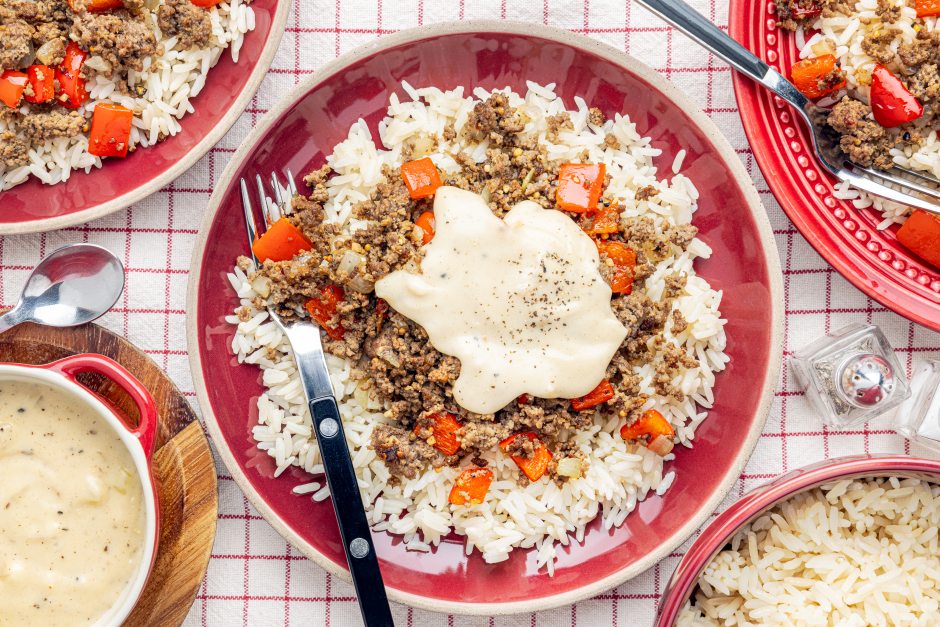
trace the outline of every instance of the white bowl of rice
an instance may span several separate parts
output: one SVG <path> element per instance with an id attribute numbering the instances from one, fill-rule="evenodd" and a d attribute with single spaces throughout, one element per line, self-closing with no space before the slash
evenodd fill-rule
<path id="1" fill-rule="evenodd" d="M 901 456 L 854 456 L 827 460 L 790 472 L 750 492 L 717 517 L 691 546 L 665 589 L 656 625 L 660 627 L 709 627 L 719 625 L 825 625 L 856 627 L 871 625 L 937 625 L 940 621 L 940 543 L 940 461 Z"/>

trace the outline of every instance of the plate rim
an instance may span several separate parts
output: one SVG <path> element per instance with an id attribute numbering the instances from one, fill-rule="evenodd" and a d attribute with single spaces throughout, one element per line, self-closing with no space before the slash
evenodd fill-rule
<path id="1" fill-rule="evenodd" d="M 352 63 L 392 47 L 443 35 L 483 33 L 516 34 L 544 39 L 600 56 L 653 85 L 683 111 L 713 144 L 749 202 L 748 207 L 757 227 L 768 272 L 772 320 L 768 364 L 756 413 L 758 417 L 731 467 L 742 471 L 755 448 L 769 414 L 782 364 L 784 328 L 782 272 L 770 222 L 754 184 L 726 138 L 693 101 L 664 77 L 637 59 L 605 43 L 558 28 L 518 21 L 481 19 L 443 22 L 403 30 L 363 44 L 322 66 L 284 95 L 255 126 L 229 161 L 217 183 L 199 227 L 189 270 L 186 306 L 190 316 L 198 313 L 198 289 L 209 231 L 221 204 L 223 190 L 229 186 L 237 168 L 259 139 L 286 109 L 294 105 L 302 95 L 326 78 Z M 537 612 L 568 605 L 601 594 L 640 574 L 658 563 L 701 527 L 730 491 L 740 474 L 729 472 L 712 495 L 701 507 L 698 515 L 688 520 L 660 549 L 634 564 L 598 581 L 554 596 L 531 600 L 500 603 L 467 603 L 424 597 L 386 587 L 390 600 L 423 610 L 458 615 L 496 616 Z M 196 324 L 187 324 L 187 347 L 196 397 L 217 452 L 238 486 L 262 517 L 297 550 L 331 574 L 351 583 L 348 570 L 326 558 L 303 540 L 276 515 L 250 483 L 229 449 L 209 400 L 199 346 L 199 330 Z"/>
<path id="2" fill-rule="evenodd" d="M 94 221 L 126 208 L 150 196 L 177 179 L 188 170 L 224 137 L 245 110 L 259 88 L 271 65 L 282 40 L 289 10 L 293 3 L 288 0 L 275 0 L 277 4 L 268 36 L 257 62 L 248 80 L 229 110 L 210 131 L 182 158 L 166 171 L 139 188 L 92 208 L 65 215 L 12 223 L 0 223 L 0 235 L 19 235 L 50 232 Z"/>
<path id="3" fill-rule="evenodd" d="M 732 70 L 732 81 L 738 113 L 744 132 L 757 164 L 771 193 L 791 223 L 816 252 L 843 278 L 870 298 L 900 316 L 933 331 L 940 332 L 940 304 L 934 305 L 938 313 L 936 320 L 914 311 L 892 300 L 892 295 L 903 295 L 910 299 L 916 299 L 926 303 L 930 301 L 892 282 L 880 281 L 876 283 L 870 278 L 851 271 L 854 259 L 845 252 L 836 253 L 822 240 L 822 233 L 816 232 L 817 224 L 809 220 L 793 206 L 783 178 L 776 175 L 771 161 L 775 151 L 764 145 L 758 112 L 762 110 L 756 96 L 753 102 L 749 97 L 748 91 L 760 89 L 753 81 L 736 71 Z M 748 0 L 730 0 L 728 17 L 729 33 L 738 43 L 747 30 L 748 16 L 742 13 Z M 859 257 L 867 266 L 871 265 L 866 257 Z M 846 201 L 836 200 L 845 207 L 850 207 Z M 861 211 L 852 207 L 851 211 Z M 876 285 L 881 285 L 880 292 Z M 781 162 L 781 167 L 787 166 Z"/>

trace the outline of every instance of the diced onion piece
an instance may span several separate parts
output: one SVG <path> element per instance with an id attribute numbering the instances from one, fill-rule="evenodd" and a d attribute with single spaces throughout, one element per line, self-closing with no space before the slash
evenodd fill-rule
<path id="1" fill-rule="evenodd" d="M 101 56 L 96 55 L 86 58 L 85 65 L 90 68 L 100 72 L 106 72 L 110 71 L 112 67 L 111 63 L 102 58 Z"/>
<path id="2" fill-rule="evenodd" d="M 435 147 L 435 141 L 428 137 L 420 137 L 415 141 L 415 145 L 413 150 L 413 154 L 416 159 L 424 157 L 432 153 Z"/>
<path id="3" fill-rule="evenodd" d="M 835 56 L 835 52 L 829 44 L 825 39 L 824 39 L 812 45 L 811 48 L 815 56 L 831 55 Z"/>
<path id="4" fill-rule="evenodd" d="M 380 357 L 394 367 L 397 368 L 401 367 L 401 363 L 399 359 L 394 350 L 388 348 L 379 353 L 379 357 Z"/>
<path id="5" fill-rule="evenodd" d="M 256 292 L 263 298 L 267 298 L 270 294 L 271 281 L 268 277 L 262 276 L 258 276 L 251 284 L 252 289 Z"/>
<path id="6" fill-rule="evenodd" d="M 61 59 L 64 55 L 65 49 L 65 45 L 62 39 L 58 38 L 54 38 L 42 45 L 36 52 L 36 57 L 41 63 L 50 67 L 56 65 L 55 61 Z"/>
<path id="7" fill-rule="evenodd" d="M 369 400 L 369 389 L 371 386 L 371 379 L 366 378 L 359 383 L 353 393 L 353 397 L 357 404 L 363 408 L 367 408 Z"/>
<path id="8" fill-rule="evenodd" d="M 407 262 L 403 268 L 403 270 L 411 274 L 420 274 L 421 271 L 418 262 L 412 258 Z"/>
<path id="9" fill-rule="evenodd" d="M 364 256 L 351 250 L 346 250 L 342 259 L 337 269 L 337 274 L 344 273 L 351 276 L 359 264 L 364 258 Z"/>
<path id="10" fill-rule="evenodd" d="M 561 476 L 571 477 L 576 479 L 581 477 L 581 473 L 582 463 L 580 459 L 575 457 L 568 457 L 559 461 L 557 466 L 556 473 Z"/>
<path id="11" fill-rule="evenodd" d="M 362 275 L 357 275 L 347 282 L 348 287 L 359 292 L 364 294 L 372 292 L 374 288 L 374 283 L 365 279 Z"/>
<path id="12" fill-rule="evenodd" d="M 487 185 L 485 186 L 481 194 L 484 201 L 488 206 L 492 201 L 492 193 Z"/>
<path id="13" fill-rule="evenodd" d="M 674 446 L 672 439 L 664 435 L 659 435 L 648 444 L 647 448 L 658 455 L 663 456 L 668 455 L 673 450 Z"/>

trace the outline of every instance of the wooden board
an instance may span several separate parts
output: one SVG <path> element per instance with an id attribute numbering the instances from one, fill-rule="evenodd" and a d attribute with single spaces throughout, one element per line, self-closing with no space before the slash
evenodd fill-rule
<path id="1" fill-rule="evenodd" d="M 80 353 L 98 353 L 117 361 L 145 385 L 155 399 L 160 418 L 153 466 L 162 488 L 160 543 L 153 571 L 138 604 L 124 623 L 124 627 L 180 627 L 198 593 L 207 568 L 215 536 L 218 508 L 217 476 L 212 454 L 206 437 L 191 407 L 176 386 L 155 362 L 125 339 L 93 324 L 61 329 L 25 323 L 0 335 L 0 362 L 42 364 Z M 136 408 L 125 393 L 108 379 L 96 374 L 83 374 L 78 377 L 82 383 L 118 405 L 134 421 L 138 416 Z"/>

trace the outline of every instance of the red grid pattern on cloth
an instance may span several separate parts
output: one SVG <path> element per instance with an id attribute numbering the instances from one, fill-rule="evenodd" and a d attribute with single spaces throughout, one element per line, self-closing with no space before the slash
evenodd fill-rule
<path id="1" fill-rule="evenodd" d="M 70 242 L 92 242 L 107 246 L 121 255 L 129 274 L 123 299 L 102 321 L 105 326 L 127 337 L 161 365 L 195 404 L 185 341 L 185 297 L 189 262 L 198 224 L 212 189 L 234 150 L 266 111 L 306 74 L 365 41 L 405 28 L 443 20 L 485 18 L 524 20 L 568 29 L 599 39 L 644 61 L 685 91 L 721 129 L 751 174 L 770 216 L 784 273 L 787 354 L 829 330 L 857 321 L 877 323 L 884 330 L 910 375 L 920 359 L 940 357 L 940 335 L 905 320 L 863 295 L 832 270 L 795 230 L 769 192 L 750 151 L 738 115 L 728 67 L 629 0 L 331 0 L 294 0 L 284 37 L 262 86 L 232 130 L 193 168 L 168 187 L 127 210 L 90 224 L 41 235 L 0 238 L 0 306 L 12 306 L 29 272 L 46 253 Z M 186 627 L 306 625 L 350 626 L 361 624 L 353 589 L 300 556 L 262 520 L 235 485 L 220 463 L 220 511 L 218 533 L 206 580 L 185 623 Z M 752 459 L 722 507 L 773 476 L 825 458 L 862 452 L 930 454 L 893 433 L 884 418 L 848 432 L 835 433 L 823 428 L 794 386 L 785 365 L 770 416 Z M 650 625 L 662 589 L 691 540 L 657 566 L 616 589 L 575 605 L 528 616 L 484 618 L 439 615 L 397 606 L 393 610 L 398 626 L 503 626 Z M 726 29 L 728 9 L 727 0 L 693 0 L 690 5 Z"/>

